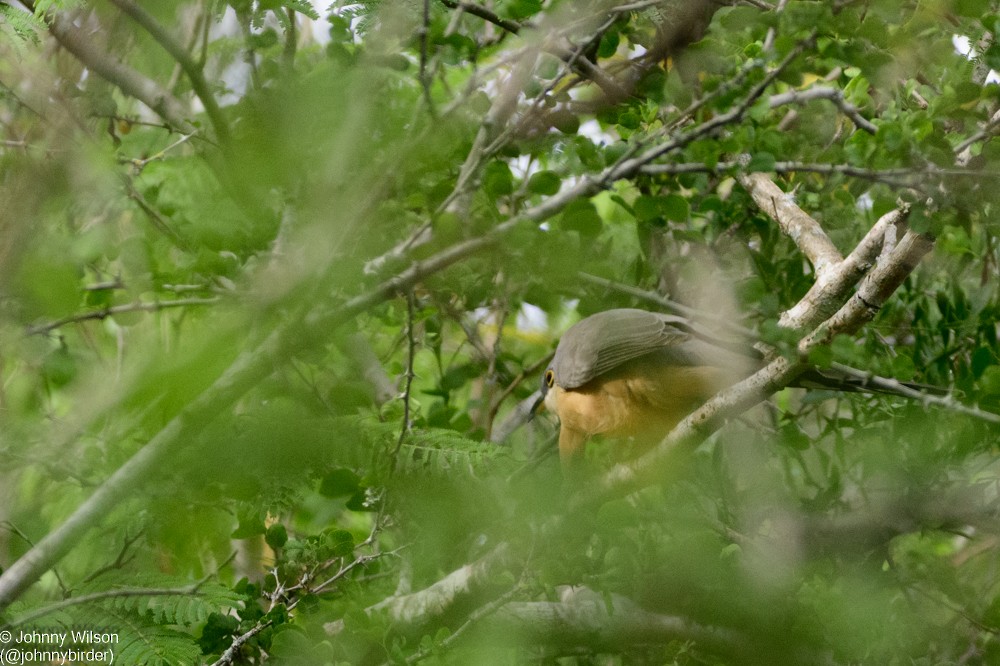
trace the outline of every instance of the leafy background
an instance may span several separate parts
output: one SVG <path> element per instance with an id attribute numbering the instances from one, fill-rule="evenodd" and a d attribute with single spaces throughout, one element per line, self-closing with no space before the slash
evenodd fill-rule
<path id="1" fill-rule="evenodd" d="M 0 4 L 0 188 L 1 562 L 10 581 L 17 562 L 48 534 L 67 534 L 38 581 L 4 597 L 3 623 L 15 630 L 79 627 L 116 631 L 118 664 L 366 663 L 816 663 L 997 664 L 999 622 L 996 410 L 999 406 L 995 115 L 1000 96 L 987 74 L 1000 65 L 997 3 L 981 0 L 577 3 L 533 0 L 323 3 L 247 1 Z M 729 318 L 786 352 L 798 338 L 776 322 L 813 285 L 814 269 L 739 182 L 751 172 L 765 172 L 847 252 L 899 201 L 910 205 L 909 227 L 935 237 L 934 250 L 859 334 L 839 337 L 811 359 L 948 388 L 950 407 L 885 396 L 785 390 L 683 454 L 637 491 L 575 509 L 552 452 L 556 423 L 544 416 L 522 425 L 515 406 L 529 399 L 560 332 L 583 315 L 618 306 L 657 308 L 662 297 Z M 617 171 L 629 158 L 674 143 L 643 170 Z M 589 462 L 600 470 L 615 460 L 614 446 L 596 444 Z M 104 503 L 71 535 L 64 530 L 96 496 Z M 104 63 L 117 63 L 147 85 L 134 87 Z M 977 49 L 970 58 L 956 50 L 956 36 Z"/>

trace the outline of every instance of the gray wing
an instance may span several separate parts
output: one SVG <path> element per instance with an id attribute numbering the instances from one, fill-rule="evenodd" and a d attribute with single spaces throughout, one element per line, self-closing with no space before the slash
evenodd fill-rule
<path id="1" fill-rule="evenodd" d="M 568 330 L 560 341 L 551 365 L 557 383 L 564 388 L 571 389 L 576 388 L 632 359 L 657 351 L 667 355 L 667 361 L 682 365 L 700 365 L 711 364 L 711 346 L 692 337 L 689 325 L 683 318 L 635 309 L 616 309 L 595 314 L 582 320 Z"/>

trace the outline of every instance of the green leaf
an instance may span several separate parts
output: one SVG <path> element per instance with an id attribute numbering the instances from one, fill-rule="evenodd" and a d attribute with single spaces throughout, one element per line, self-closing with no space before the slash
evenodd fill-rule
<path id="1" fill-rule="evenodd" d="M 747 172 L 769 172 L 774 170 L 776 161 L 775 157 L 771 153 L 765 152 L 760 152 L 752 155 L 750 160 L 746 167 Z"/>
<path id="2" fill-rule="evenodd" d="M 576 231 L 583 237 L 593 237 L 600 233 L 603 226 L 603 222 L 593 203 L 589 200 L 577 200 L 567 206 L 560 217 L 559 224 L 561 229 L 568 231 Z"/>
<path id="3" fill-rule="evenodd" d="M 359 491 L 360 485 L 360 477 L 352 470 L 342 467 L 333 470 L 323 477 L 319 487 L 319 493 L 325 497 L 333 498 L 351 495 Z"/>
<path id="4" fill-rule="evenodd" d="M 484 170 L 483 181 L 483 185 L 487 192 L 496 197 L 511 194 L 514 188 L 514 178 L 509 166 L 504 162 L 495 160 L 489 163 Z"/>
<path id="5" fill-rule="evenodd" d="M 617 120 L 617 124 L 624 128 L 632 130 L 638 129 L 641 125 L 641 118 L 638 113 L 632 110 L 626 110 L 619 114 Z"/>
<path id="6" fill-rule="evenodd" d="M 661 217 L 674 221 L 687 221 L 690 215 L 690 204 L 684 197 L 674 194 L 663 196 L 641 196 L 636 199 L 633 205 L 633 209 L 637 220 L 642 221 L 651 221 Z"/>
<path id="7" fill-rule="evenodd" d="M 597 53 L 598 58 L 608 58 L 614 55 L 617 51 L 620 41 L 620 34 L 616 31 L 608 31 L 602 36 Z"/>
<path id="8" fill-rule="evenodd" d="M 509 0 L 504 6 L 506 16 L 518 20 L 530 18 L 542 10 L 541 0 Z"/>
<path id="9" fill-rule="evenodd" d="M 642 195 L 636 199 L 632 206 L 636 219 L 640 221 L 648 221 L 661 216 L 661 208 L 659 198 L 657 197 Z"/>
<path id="10" fill-rule="evenodd" d="M 65 346 L 61 346 L 46 356 L 42 368 L 43 374 L 52 387 L 62 387 L 69 383 L 77 375 L 77 369 L 76 362 L 73 356 Z"/>
<path id="11" fill-rule="evenodd" d="M 255 512 L 249 512 L 239 515 L 239 523 L 236 529 L 231 533 L 231 538 L 236 539 L 245 539 L 266 533 L 266 526 L 260 514 Z"/>
<path id="12" fill-rule="evenodd" d="M 574 135 L 579 131 L 580 123 L 579 117 L 571 111 L 564 109 L 557 109 L 548 114 L 549 124 L 562 133 L 568 135 Z"/>
<path id="13" fill-rule="evenodd" d="M 954 0 L 951 7 L 952 11 L 961 16 L 965 16 L 973 18 L 978 18 L 990 11 L 992 3 L 990 0 Z"/>
<path id="14" fill-rule="evenodd" d="M 662 198 L 661 205 L 661 209 L 666 218 L 673 221 L 686 222 L 690 215 L 690 206 L 688 200 L 676 194 L 671 194 Z"/>
<path id="15" fill-rule="evenodd" d="M 993 351 L 986 347 L 978 347 L 973 354 L 971 360 L 970 368 L 974 377 L 979 378 L 983 375 L 984 371 L 991 366 L 996 365 L 998 359 Z"/>
<path id="16" fill-rule="evenodd" d="M 217 612 L 213 612 L 203 627 L 197 642 L 204 654 L 222 653 L 229 646 L 233 635 L 239 627 L 239 619 L 230 615 Z"/>
<path id="17" fill-rule="evenodd" d="M 985 368 L 978 382 L 979 389 L 986 395 L 993 396 L 1000 395 L 1000 366 L 992 366 Z"/>
<path id="18" fill-rule="evenodd" d="M 561 178 L 555 171 L 544 170 L 532 174 L 527 183 L 527 190 L 532 193 L 547 195 L 554 195 L 559 191 L 561 184 Z"/>
<path id="19" fill-rule="evenodd" d="M 1000 69 L 1000 45 L 993 41 L 986 50 L 986 51 L 983 55 L 983 59 L 990 68 L 995 70 Z"/>
<path id="20" fill-rule="evenodd" d="M 892 360 L 892 374 L 893 378 L 901 380 L 912 380 L 916 374 L 917 370 L 913 358 L 906 354 L 899 354 Z"/>
<path id="21" fill-rule="evenodd" d="M 269 547 L 275 550 L 282 548 L 288 540 L 288 536 L 287 531 L 284 525 L 280 523 L 276 523 L 267 528 L 265 535 L 265 541 Z"/>
<path id="22" fill-rule="evenodd" d="M 352 554 L 355 546 L 353 537 L 350 532 L 340 529 L 333 529 L 325 533 L 325 542 L 335 557 L 346 557 Z"/>

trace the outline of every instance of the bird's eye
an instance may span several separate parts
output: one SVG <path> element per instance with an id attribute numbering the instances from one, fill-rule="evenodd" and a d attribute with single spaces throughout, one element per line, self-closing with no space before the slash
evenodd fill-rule
<path id="1" fill-rule="evenodd" d="M 545 383 L 548 388 L 552 388 L 554 384 L 554 373 L 551 369 L 546 371 L 544 378 Z"/>

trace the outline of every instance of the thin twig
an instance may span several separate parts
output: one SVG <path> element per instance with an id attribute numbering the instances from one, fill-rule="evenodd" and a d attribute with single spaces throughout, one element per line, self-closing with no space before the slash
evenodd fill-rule
<path id="1" fill-rule="evenodd" d="M 778 161 L 769 170 L 776 173 L 814 173 L 822 175 L 839 175 L 884 183 L 896 187 L 912 186 L 924 181 L 930 176 L 965 175 L 994 178 L 1000 177 L 996 172 L 943 169 L 931 166 L 919 168 L 874 169 L 845 164 L 830 164 L 789 161 Z M 642 173 L 676 175 L 690 173 L 721 174 L 746 170 L 746 159 L 738 159 L 718 162 L 713 165 L 702 163 L 662 163 L 650 164 L 642 168 Z"/>
<path id="2" fill-rule="evenodd" d="M 137 171 L 141 171 L 145 166 L 152 162 L 164 159 L 167 152 L 191 139 L 195 134 L 185 134 L 180 138 L 174 142 L 153 154 L 145 158 L 141 159 L 137 158 L 128 161 Z"/>
<path id="3" fill-rule="evenodd" d="M 137 302 L 106 307 L 98 310 L 70 315 L 54 321 L 29 327 L 26 331 L 26 335 L 35 335 L 45 333 L 68 324 L 97 319 L 101 320 L 114 315 L 132 312 L 153 312 L 171 308 L 217 304 L 220 300 L 219 296 L 208 298 L 196 298 L 149 302 Z"/>
<path id="4" fill-rule="evenodd" d="M 844 98 L 843 91 L 837 88 L 819 86 L 802 90 L 794 90 L 771 96 L 769 103 L 772 109 L 789 104 L 804 104 L 817 99 L 829 100 L 840 109 L 842 113 L 852 120 L 856 126 L 868 133 L 873 134 L 877 133 L 877 126 L 862 116 L 859 109 Z"/>
<path id="5" fill-rule="evenodd" d="M 132 557 L 126 557 L 131 546 L 144 535 L 144 531 L 140 531 L 133 537 L 126 537 L 123 541 L 123 545 L 114 561 L 107 565 L 101 567 L 96 570 L 83 579 L 83 583 L 88 583 L 109 571 L 122 568 L 126 564 L 134 558 L 134 554 Z"/>
<path id="6" fill-rule="evenodd" d="M 476 16 L 505 30 L 515 35 L 520 32 L 522 25 L 516 21 L 504 18 L 484 6 L 468 2 L 460 2 L 453 0 L 441 0 L 442 4 L 451 9 L 459 9 L 469 14 Z"/>
<path id="7" fill-rule="evenodd" d="M 418 36 L 420 49 L 419 60 L 419 80 L 423 89 L 424 97 L 428 109 L 432 116 L 435 116 L 434 105 L 431 92 L 431 83 L 427 69 L 429 48 L 430 26 L 430 0 L 423 0 L 422 15 L 422 21 Z"/>
<path id="8" fill-rule="evenodd" d="M 191 250 L 187 243 L 171 226 L 168 220 L 151 204 L 146 199 L 135 187 L 130 177 L 123 175 L 122 177 L 125 187 L 127 196 L 134 201 L 146 215 L 155 228 L 163 234 L 178 248 L 186 252 Z"/>
<path id="9" fill-rule="evenodd" d="M 885 390 L 911 398 L 925 405 L 932 405 L 963 414 L 991 423 L 1000 423 L 1000 415 L 962 404 L 949 395 L 940 396 L 927 393 L 910 387 L 895 379 L 877 376 L 839 363 L 832 363 L 831 367 L 835 370 L 856 379 L 864 385 L 877 389 Z"/>
<path id="10" fill-rule="evenodd" d="M 407 314 L 407 327 L 406 331 L 408 351 L 407 356 L 407 362 L 403 395 L 403 415 L 400 433 L 392 455 L 390 472 L 396 472 L 399 454 L 403 444 L 411 428 L 411 395 L 412 381 L 414 377 L 414 359 L 416 347 L 414 332 L 414 295 L 412 289 L 406 292 Z"/>
<path id="11" fill-rule="evenodd" d="M 242 646 L 258 634 L 272 625 L 273 620 L 267 620 L 256 625 L 246 632 L 235 639 L 233 642 L 211 666 L 228 666 L 233 664 L 238 652 Z"/>

